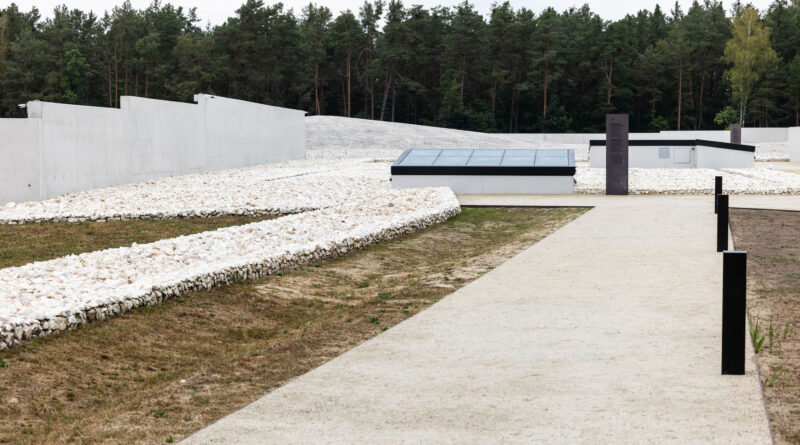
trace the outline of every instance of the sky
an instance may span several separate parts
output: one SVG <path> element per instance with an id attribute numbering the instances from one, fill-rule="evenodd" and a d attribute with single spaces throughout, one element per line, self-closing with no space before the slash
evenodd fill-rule
<path id="1" fill-rule="evenodd" d="M 653 9 L 657 2 L 667 14 L 675 4 L 674 0 L 596 0 L 588 2 L 592 10 L 606 20 L 617 20 L 630 13 L 634 13 L 641 9 Z M 161 0 L 185 8 L 196 7 L 202 25 L 209 23 L 214 26 L 223 23 L 245 0 Z M 66 3 L 69 8 L 77 8 L 85 11 L 92 10 L 98 15 L 123 2 L 119 0 L 13 0 L 21 9 L 26 11 L 34 6 L 38 8 L 44 17 L 48 17 L 55 6 Z M 579 6 L 587 2 L 579 0 L 510 0 L 514 8 L 526 7 L 537 13 L 550 5 L 560 12 L 572 6 Z M 364 0 L 336 0 L 332 1 L 315 1 L 315 3 L 329 7 L 335 13 L 349 9 L 356 13 Z M 440 5 L 451 6 L 461 3 L 462 0 L 405 0 L 404 5 L 420 4 L 429 7 Z M 501 0 L 470 0 L 482 14 L 488 15 L 491 4 Z M 310 0 L 282 0 L 286 10 L 293 7 L 298 14 L 303 7 L 308 4 Z M 749 2 L 762 11 L 767 8 L 772 0 L 750 0 Z M 152 0 L 131 0 L 132 5 L 138 9 L 145 9 Z M 685 12 L 691 4 L 693 0 L 679 0 Z M 0 0 L 0 8 L 7 6 L 12 1 Z M 733 0 L 723 0 L 727 11 Z M 277 3 L 277 0 L 264 0 L 265 4 Z"/>

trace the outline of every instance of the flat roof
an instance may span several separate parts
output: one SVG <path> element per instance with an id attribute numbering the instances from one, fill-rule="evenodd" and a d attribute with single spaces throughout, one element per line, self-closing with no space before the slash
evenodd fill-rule
<path id="1" fill-rule="evenodd" d="M 391 171 L 392 175 L 501 175 L 520 176 L 524 175 L 541 176 L 570 176 L 575 174 L 575 166 L 574 151 L 570 149 L 408 149 L 392 164 Z"/>

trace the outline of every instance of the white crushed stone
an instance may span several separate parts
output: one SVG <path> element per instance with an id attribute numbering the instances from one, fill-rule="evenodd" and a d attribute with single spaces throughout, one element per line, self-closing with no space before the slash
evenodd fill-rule
<path id="1" fill-rule="evenodd" d="M 250 224 L 158 241 L 150 244 L 136 245 L 76 255 L 0 270 L 0 350 L 22 341 L 77 327 L 88 322 L 116 315 L 138 306 L 155 304 L 193 289 L 207 288 L 239 279 L 253 279 L 326 258 L 440 222 L 460 212 L 460 205 L 451 190 L 444 188 L 394 190 L 383 189 L 372 194 L 369 200 L 351 202 L 334 207 Z"/>
<path id="2" fill-rule="evenodd" d="M 146 182 L 90 190 L 64 195 L 50 200 L 0 205 L 0 223 L 17 223 L 51 221 L 70 221 L 227 215 L 291 214 L 369 198 L 374 191 L 390 187 L 388 163 L 380 163 L 363 160 L 305 160 L 276 164 L 265 164 L 253 167 L 165 178 Z"/>
<path id="3" fill-rule="evenodd" d="M 773 184 L 780 184 L 785 193 L 795 194 L 800 192 L 800 175 L 779 170 L 769 167 L 758 167 L 750 169 L 722 169 L 723 172 L 739 175 L 746 177 L 764 181 Z"/>
<path id="4" fill-rule="evenodd" d="M 538 140 L 539 135 L 518 133 L 484 133 L 428 126 L 331 116 L 314 116 L 306 118 L 308 159 L 351 158 L 363 157 L 395 160 L 405 149 L 416 148 L 432 148 L 449 149 L 482 148 L 525 149 L 536 148 L 570 148 L 575 150 L 576 159 L 588 160 L 588 144 L 563 144 Z"/>
<path id="5" fill-rule="evenodd" d="M 789 161 L 789 155 L 788 142 L 771 142 L 769 143 L 758 143 L 754 144 L 756 148 L 755 155 L 755 159 L 758 161 Z"/>
<path id="6" fill-rule="evenodd" d="M 653 169 L 631 168 L 629 172 L 629 189 L 631 194 L 712 194 L 715 176 L 723 176 L 724 191 L 733 194 L 789 194 L 797 192 L 796 183 L 800 176 L 782 172 L 770 175 L 762 174 L 768 169 L 734 169 L 723 171 L 708 169 Z M 605 169 L 582 167 L 578 166 L 576 173 L 576 193 L 600 194 L 605 192 Z M 741 174 L 749 171 L 763 171 L 752 176 Z"/>

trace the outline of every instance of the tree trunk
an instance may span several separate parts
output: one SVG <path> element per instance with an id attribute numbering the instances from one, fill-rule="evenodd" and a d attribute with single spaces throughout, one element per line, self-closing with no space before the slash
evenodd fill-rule
<path id="1" fill-rule="evenodd" d="M 388 96 L 389 88 L 392 81 L 392 79 L 393 73 L 390 71 L 384 91 L 383 99 L 382 104 L 380 116 L 380 120 L 383 121 L 384 117 L 384 113 Z"/>
<path id="2" fill-rule="evenodd" d="M 395 122 L 395 113 L 396 93 L 396 88 L 392 86 L 392 99 L 391 118 L 391 122 Z"/>
<path id="3" fill-rule="evenodd" d="M 59 46 L 59 93 L 63 101 L 64 91 L 63 83 L 64 75 L 63 52 L 63 39 Z"/>
<path id="4" fill-rule="evenodd" d="M 708 70 L 704 69 L 701 76 L 701 80 L 699 96 L 698 107 L 697 124 L 696 128 L 699 130 L 703 130 L 703 105 L 705 86 L 707 71 Z"/>
<path id="5" fill-rule="evenodd" d="M 111 61 L 110 56 L 107 60 L 108 85 L 108 94 L 109 108 L 113 107 L 113 99 L 112 78 L 111 65 Z"/>
<path id="6" fill-rule="evenodd" d="M 549 65 L 549 61 L 545 61 L 544 77 L 543 100 L 543 120 L 545 120 L 547 116 L 547 109 L 548 85 Z"/>
<path id="7" fill-rule="evenodd" d="M 490 98 L 491 108 L 492 118 L 494 119 L 496 116 L 496 80 L 492 78 L 492 85 L 490 91 Z"/>
<path id="8" fill-rule="evenodd" d="M 509 114 L 509 133 L 513 133 L 514 113 L 515 99 L 516 94 L 512 91 L 512 97 L 510 109 Z"/>
<path id="9" fill-rule="evenodd" d="M 319 98 L 318 76 L 318 64 L 315 64 L 315 75 L 314 79 L 315 89 L 315 107 L 317 115 L 321 115 L 321 110 Z"/>
<path id="10" fill-rule="evenodd" d="M 347 117 L 351 117 L 351 54 L 348 48 L 347 55 L 347 113 Z"/>
<path id="11" fill-rule="evenodd" d="M 606 76 L 607 84 L 607 105 L 611 106 L 610 105 L 613 92 L 613 57 L 611 57 L 609 62 Z"/>
<path id="12" fill-rule="evenodd" d="M 114 48 L 114 100 L 115 98 L 114 107 L 118 107 L 119 100 L 118 81 L 119 83 L 118 74 L 118 45 L 115 41 Z"/>
<path id="13" fill-rule="evenodd" d="M 682 113 L 681 109 L 682 105 L 682 66 L 683 62 L 681 59 L 679 66 L 679 80 L 678 103 L 677 127 L 680 132 L 681 126 L 681 113 Z"/>

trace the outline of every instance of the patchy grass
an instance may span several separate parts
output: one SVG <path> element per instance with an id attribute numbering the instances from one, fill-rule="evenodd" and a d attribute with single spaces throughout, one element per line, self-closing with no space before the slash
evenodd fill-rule
<path id="1" fill-rule="evenodd" d="M 751 326 L 750 334 L 758 355 L 758 366 L 764 388 L 767 410 L 777 444 L 800 444 L 800 268 L 798 264 L 800 256 L 800 213 L 792 212 L 731 209 L 731 227 L 736 248 L 748 251 L 748 275 L 749 281 L 748 310 Z"/>
<path id="2" fill-rule="evenodd" d="M 36 261 L 42 261 L 68 255 L 130 245 L 135 242 L 141 244 L 169 238 L 217 229 L 222 227 L 240 225 L 272 218 L 273 217 L 219 216 L 220 217 L 173 219 L 135 220 L 100 222 L 62 223 L 49 223 L 14 225 L 0 224 L 0 268 L 17 266 Z"/>
<path id="3" fill-rule="evenodd" d="M 304 373 L 415 314 L 478 277 L 583 213 L 586 209 L 508 209 L 486 208 L 467 210 L 443 224 L 334 259 L 257 282 L 236 284 L 199 292 L 153 307 L 141 308 L 123 316 L 19 346 L 0 353 L 8 366 L 0 369 L 0 443 L 160 443 L 176 441 L 248 403 L 291 378 Z"/>

